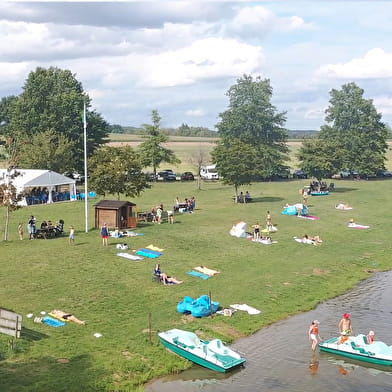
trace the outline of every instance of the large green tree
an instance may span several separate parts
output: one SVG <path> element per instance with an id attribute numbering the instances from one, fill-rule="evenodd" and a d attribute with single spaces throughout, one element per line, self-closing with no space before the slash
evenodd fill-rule
<path id="1" fill-rule="evenodd" d="M 152 110 L 152 124 L 147 124 L 143 125 L 145 134 L 144 135 L 145 141 L 139 145 L 139 150 L 141 154 L 143 165 L 145 167 L 151 167 L 154 174 L 154 178 L 156 179 L 156 175 L 157 169 L 163 161 L 164 162 L 175 164 L 180 163 L 180 161 L 175 155 L 173 151 L 164 147 L 163 144 L 168 141 L 168 136 L 161 132 L 160 127 L 161 118 L 157 110 Z"/>
<path id="2" fill-rule="evenodd" d="M 349 168 L 357 171 L 363 174 L 374 174 L 377 169 L 384 168 L 385 162 L 385 155 L 388 147 L 386 142 L 388 135 L 388 129 L 381 120 L 381 114 L 377 112 L 372 100 L 363 98 L 364 91 L 354 83 L 349 83 L 342 86 L 341 90 L 332 89 L 330 93 L 330 104 L 326 111 L 326 119 L 327 124 L 321 127 L 320 135 L 320 139 L 328 142 L 332 141 L 340 145 L 341 153 L 340 167 L 335 169 Z"/>
<path id="3" fill-rule="evenodd" d="M 121 193 L 128 197 L 140 196 L 141 192 L 149 187 L 142 169 L 139 154 L 129 146 L 115 147 L 105 146 L 95 152 L 93 156 L 89 159 L 90 188 L 95 190 L 98 195 L 112 194 L 116 194 L 119 200 Z"/>
<path id="4" fill-rule="evenodd" d="M 341 166 L 344 153 L 339 143 L 335 140 L 324 140 L 317 137 L 313 137 L 308 139 L 305 139 L 297 154 L 297 158 L 301 163 L 301 168 L 309 175 L 316 178 L 320 183 L 322 179 L 330 177 L 336 172 L 336 168 Z"/>
<path id="5" fill-rule="evenodd" d="M 255 169 L 258 157 L 256 151 L 252 146 L 237 139 L 233 139 L 226 145 L 224 141 L 220 141 L 211 154 L 213 162 L 216 163 L 216 167 L 219 174 L 222 178 L 223 183 L 234 186 L 235 190 L 235 200 L 238 200 L 238 187 L 244 185 L 249 185 L 257 173 Z"/>
<path id="6" fill-rule="evenodd" d="M 39 67 L 34 71 L 30 72 L 23 87 L 23 92 L 12 102 L 11 113 L 8 113 L 9 119 L 8 130 L 30 143 L 37 134 L 48 132 L 54 133 L 66 143 L 72 145 L 73 158 L 69 159 L 65 155 L 63 159 L 67 165 L 67 170 L 82 170 L 84 155 L 84 140 L 82 116 L 84 102 L 87 108 L 87 155 L 91 156 L 94 151 L 104 143 L 109 131 L 109 126 L 99 113 L 89 109 L 91 101 L 89 97 L 83 90 L 82 85 L 71 71 L 52 67 L 47 69 Z M 34 148 L 25 151 L 26 154 L 36 154 Z M 26 160 L 32 160 L 31 156 Z"/>
<path id="7" fill-rule="evenodd" d="M 271 102 L 273 92 L 269 79 L 254 78 L 248 75 L 238 79 L 236 84 L 230 87 L 226 94 L 229 98 L 229 106 L 227 110 L 219 115 L 221 119 L 217 125 L 218 133 L 223 142 L 224 148 L 229 148 L 233 141 L 237 140 L 253 149 L 256 156 L 253 169 L 247 173 L 247 181 L 250 182 L 260 176 L 267 177 L 273 175 L 275 171 L 279 169 L 288 158 L 287 136 L 287 132 L 284 126 L 286 119 L 286 113 L 277 111 L 276 107 Z M 242 168 L 238 166 L 237 173 L 240 177 Z M 216 159 L 216 164 L 222 169 L 223 165 Z M 215 148 L 223 148 L 218 146 Z"/>

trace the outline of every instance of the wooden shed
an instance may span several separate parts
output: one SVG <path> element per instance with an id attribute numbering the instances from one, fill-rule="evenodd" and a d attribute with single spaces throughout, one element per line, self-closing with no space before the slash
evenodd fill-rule
<path id="1" fill-rule="evenodd" d="M 109 200 L 102 200 L 95 205 L 95 227 L 98 228 L 102 227 L 105 222 L 109 228 L 120 228 L 118 229 L 135 228 L 137 225 L 137 220 L 135 214 L 134 208 L 137 205 L 129 201 Z"/>

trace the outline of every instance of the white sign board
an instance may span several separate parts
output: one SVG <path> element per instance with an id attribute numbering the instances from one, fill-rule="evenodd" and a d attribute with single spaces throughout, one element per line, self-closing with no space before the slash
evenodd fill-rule
<path id="1" fill-rule="evenodd" d="M 14 312 L 3 309 L 0 308 L 0 333 L 2 333 L 15 337 L 20 337 L 20 334 L 22 326 L 22 315 L 18 314 Z"/>

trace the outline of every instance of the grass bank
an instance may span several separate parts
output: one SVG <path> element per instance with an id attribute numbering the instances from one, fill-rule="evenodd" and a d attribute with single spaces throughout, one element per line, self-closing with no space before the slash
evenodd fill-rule
<path id="1" fill-rule="evenodd" d="M 195 196 L 197 201 L 195 214 L 178 214 L 174 225 L 142 224 L 137 231 L 145 234 L 126 240 L 132 250 L 151 244 L 166 249 L 159 260 L 164 271 L 185 281 L 182 285 L 164 286 L 152 281 L 153 259 L 135 262 L 116 256 L 116 243 L 125 241 L 111 240 L 108 248 L 102 246 L 98 230 L 93 229 L 94 199 L 89 206 L 90 232 L 84 233 L 84 202 L 71 202 L 22 208 L 12 214 L 10 242 L 0 241 L 1 306 L 25 315 L 56 308 L 71 312 L 88 322 L 86 326 L 70 324 L 60 328 L 52 328 L 25 318 L 23 336 L 12 350 L 6 336 L 0 336 L 0 390 L 5 392 L 88 391 L 143 391 L 143 383 L 152 378 L 189 367 L 190 363 L 167 352 L 159 342 L 155 332 L 176 327 L 192 330 L 207 338 L 218 337 L 228 342 L 242 336 L 251 334 L 264 326 L 293 314 L 313 308 L 322 300 L 339 295 L 376 270 L 387 270 L 392 268 L 390 235 L 392 224 L 388 210 L 392 181 L 337 181 L 335 192 L 328 196 L 309 198 L 310 212 L 322 219 L 312 221 L 281 215 L 282 205 L 299 201 L 298 189 L 309 182 L 305 180 L 255 184 L 248 188 L 255 201 L 246 205 L 232 203 L 233 190 L 219 183 L 204 183 L 202 191 L 196 190 L 196 183 L 158 183 L 134 201 L 140 210 L 146 210 L 162 202 L 166 208 L 172 206 L 177 195 L 181 198 Z M 263 311 L 258 317 L 239 311 L 231 318 L 218 316 L 200 319 L 179 315 L 175 306 L 186 295 L 194 297 L 209 293 L 224 307 L 234 303 L 246 303 Z M 76 244 L 70 247 L 66 237 L 50 240 L 17 240 L 17 225 L 19 221 L 26 223 L 32 213 L 39 221 L 64 219 L 66 228 L 73 224 L 76 228 Z M 229 236 L 229 230 L 234 223 L 244 219 L 250 226 L 258 220 L 264 224 L 267 209 L 280 230 L 272 237 L 279 243 L 268 246 Z M 206 281 L 187 275 L 188 271 L 199 264 L 222 271 L 219 275 Z M 325 241 L 320 247 L 297 244 L 291 237 L 318 233 Z M 371 225 L 369 230 L 347 229 L 346 222 L 352 217 L 359 223 Z M 355 207 L 351 212 L 335 210 L 334 205 L 341 201 L 349 203 Z M 147 333 L 150 313 L 152 317 L 152 344 Z M 1 233 L 3 238 L 4 209 L 0 209 Z M 95 332 L 101 333 L 104 337 L 94 338 Z"/>

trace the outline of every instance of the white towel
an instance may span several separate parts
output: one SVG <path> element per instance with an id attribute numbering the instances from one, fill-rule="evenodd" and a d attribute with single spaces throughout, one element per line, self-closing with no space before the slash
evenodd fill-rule
<path id="1" fill-rule="evenodd" d="M 261 311 L 246 304 L 234 304 L 229 306 L 233 308 L 233 309 L 247 311 L 248 314 L 253 315 L 260 314 L 261 312 Z"/>

